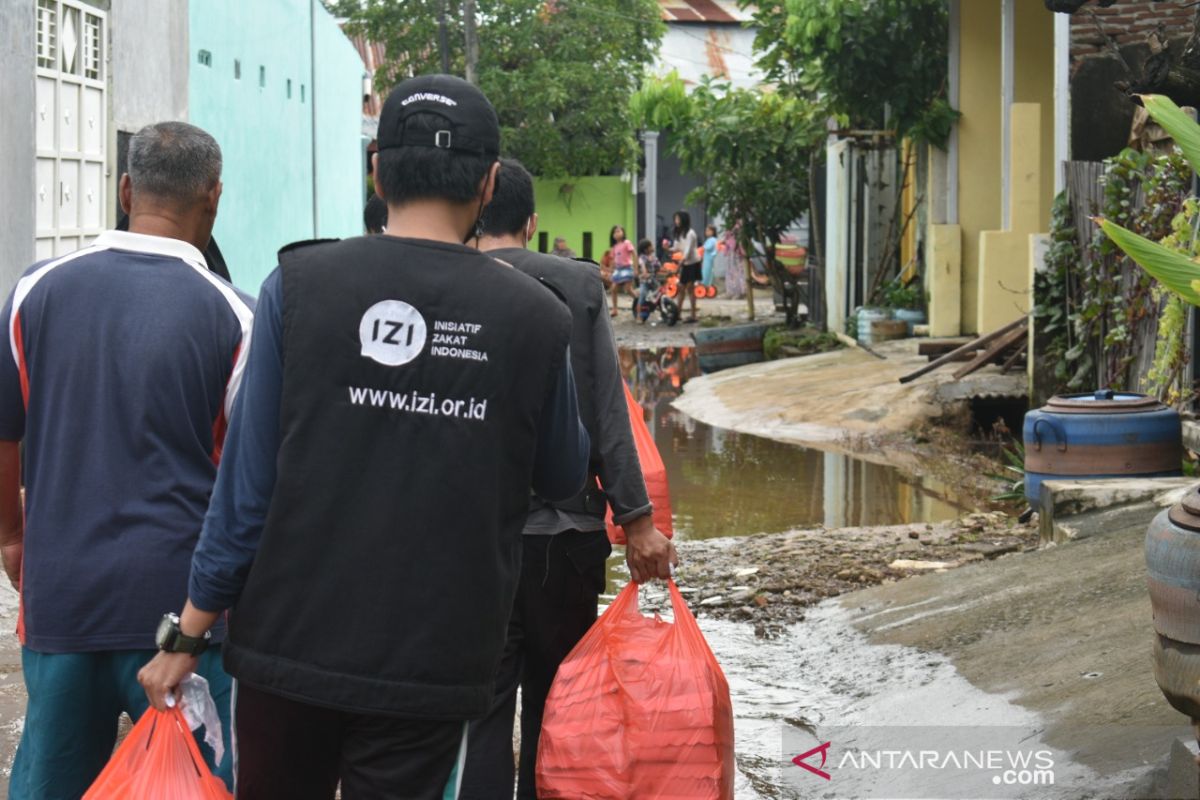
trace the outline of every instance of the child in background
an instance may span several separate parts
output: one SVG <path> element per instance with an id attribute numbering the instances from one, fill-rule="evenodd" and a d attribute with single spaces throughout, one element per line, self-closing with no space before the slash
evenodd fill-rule
<path id="1" fill-rule="evenodd" d="M 654 244 L 648 239 L 642 239 L 638 245 L 638 279 L 639 283 L 637 312 L 635 315 L 640 323 L 645 323 L 651 311 L 649 304 L 649 298 L 657 286 L 656 274 L 660 267 L 660 263 L 655 254 Z"/>
<path id="2" fill-rule="evenodd" d="M 706 238 L 703 244 L 703 257 L 701 282 L 705 287 L 714 285 L 714 264 L 717 251 L 717 230 L 715 226 L 709 224 L 705 230 Z"/>
<path id="3" fill-rule="evenodd" d="M 632 243 L 627 240 L 623 226 L 617 225 L 611 229 L 610 236 L 611 251 L 613 259 L 612 286 L 611 291 L 612 299 L 611 316 L 615 317 L 618 313 L 618 296 L 622 289 L 631 297 L 636 297 L 633 287 L 635 250 Z"/>

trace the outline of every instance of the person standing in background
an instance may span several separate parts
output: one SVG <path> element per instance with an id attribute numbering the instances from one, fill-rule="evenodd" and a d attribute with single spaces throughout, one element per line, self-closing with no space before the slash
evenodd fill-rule
<path id="1" fill-rule="evenodd" d="M 631 297 L 637 297 L 633 288 L 634 276 L 634 263 L 636 255 L 633 245 L 627 238 L 623 226 L 617 225 L 610 230 L 610 250 L 612 257 L 611 317 L 617 316 L 619 309 L 619 296 L 622 291 Z"/>
<path id="2" fill-rule="evenodd" d="M 706 238 L 703 244 L 703 254 L 701 284 L 707 287 L 714 285 L 714 266 L 718 243 L 716 226 L 708 225 L 705 230 Z"/>
<path id="3" fill-rule="evenodd" d="M 685 211 L 678 211 L 674 216 L 673 242 L 671 248 L 673 252 L 681 254 L 680 289 L 689 300 L 691 312 L 689 317 L 684 318 L 684 322 L 693 323 L 697 321 L 697 299 L 694 292 L 695 284 L 702 278 L 701 258 L 698 253 L 697 236 L 691 226 L 690 215 Z"/>
<path id="4" fill-rule="evenodd" d="M 575 259 L 576 255 L 574 251 L 568 247 L 565 237 L 560 236 L 555 238 L 553 248 L 550 254 L 559 257 L 570 259 Z"/>

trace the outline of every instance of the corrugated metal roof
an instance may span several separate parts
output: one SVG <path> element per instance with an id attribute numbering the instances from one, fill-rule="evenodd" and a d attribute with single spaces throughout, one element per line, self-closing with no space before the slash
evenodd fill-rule
<path id="1" fill-rule="evenodd" d="M 658 0 L 665 21 L 669 23 L 698 24 L 738 24 L 752 20 L 753 10 L 742 10 L 735 0 Z"/>

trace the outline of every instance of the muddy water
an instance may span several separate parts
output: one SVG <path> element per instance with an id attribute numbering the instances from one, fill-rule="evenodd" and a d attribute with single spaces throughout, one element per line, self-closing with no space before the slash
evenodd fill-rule
<path id="1" fill-rule="evenodd" d="M 708 538 L 824 526 L 828 528 L 941 521 L 956 517 L 962 510 L 945 486 L 934 480 L 912 476 L 891 467 L 705 425 L 673 409 L 669 403 L 680 394 L 687 380 L 700 374 L 694 348 L 673 347 L 648 350 L 621 350 L 623 373 L 644 409 L 668 472 L 676 530 L 682 538 Z"/>
<path id="2" fill-rule="evenodd" d="M 886 466 L 704 425 L 673 409 L 669 403 L 680 394 L 687 380 L 701 373 L 692 347 L 621 351 L 622 370 L 643 409 L 667 468 L 677 537 L 687 539 L 751 535 L 822 525 L 828 528 L 945 520 L 957 516 L 962 509 L 940 484 Z M 864 646 L 836 612 L 821 608 L 810 610 L 809 619 L 773 639 L 757 639 L 752 625 L 705 618 L 699 623 L 729 681 L 734 708 L 736 735 L 736 800 L 788 800 L 808 795 L 794 784 L 783 733 L 788 727 L 843 719 L 853 705 L 853 697 L 863 697 L 889 674 L 899 691 L 911 692 L 934 664 L 914 651 L 900 670 L 899 649 L 885 658 Z M 610 564 L 609 600 L 629 578 L 617 553 Z M 660 585 L 644 588 L 645 597 L 665 595 Z"/>

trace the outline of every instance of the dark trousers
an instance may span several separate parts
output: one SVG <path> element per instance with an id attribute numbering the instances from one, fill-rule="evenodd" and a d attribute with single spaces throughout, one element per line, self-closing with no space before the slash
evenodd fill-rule
<path id="1" fill-rule="evenodd" d="M 342 800 L 442 800 L 449 777 L 463 746 L 465 722 L 424 721 L 338 711 L 298 702 L 239 683 L 235 690 L 236 770 L 236 797 L 240 800 L 333 800 L 340 779 Z"/>
<path id="2" fill-rule="evenodd" d="M 510 800 L 514 774 L 513 729 L 517 689 L 521 689 L 521 736 L 517 798 L 532 800 L 536 798 L 535 775 L 536 755 L 545 701 L 559 664 L 593 624 L 597 613 L 597 600 L 606 583 L 605 562 L 612 549 L 605 532 L 568 531 L 552 536 L 525 535 L 520 583 L 508 629 L 508 637 L 497 680 L 495 702 L 489 716 L 471 724 L 460 798 L 464 800 Z"/>

